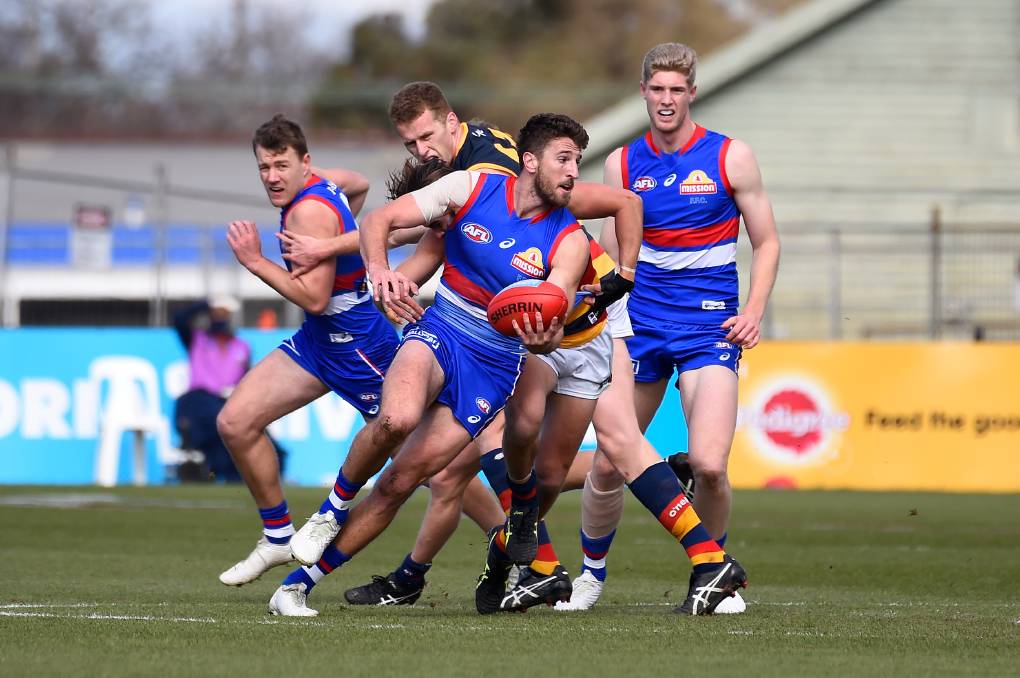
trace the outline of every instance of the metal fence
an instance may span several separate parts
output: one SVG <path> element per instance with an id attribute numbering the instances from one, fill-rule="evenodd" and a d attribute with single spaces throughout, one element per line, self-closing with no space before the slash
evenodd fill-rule
<path id="1" fill-rule="evenodd" d="M 222 190 L 200 189 L 169 181 L 157 161 L 136 179 L 102 179 L 60 169 L 17 168 L 10 156 L 0 168 L 0 298 L 3 326 L 70 324 L 166 324 L 174 307 L 183 301 L 226 291 L 245 298 L 241 322 L 253 325 L 262 311 L 272 309 L 286 325 L 297 323 L 300 313 L 237 265 L 225 242 L 225 222 L 235 214 L 257 215 L 264 225 L 275 223 L 276 215 L 254 188 L 251 194 Z M 765 337 L 783 339 L 947 339 L 1020 340 L 1020 224 L 957 225 L 941 223 L 937 212 L 926 222 L 914 224 L 781 224 L 782 262 L 763 330 Z M 71 207 L 80 201 L 115 205 L 110 232 L 110 262 L 99 270 L 74 264 Z M 737 245 L 742 298 L 746 298 L 750 266 L 750 247 L 745 236 Z M 139 196 L 144 199 L 146 220 L 130 224 L 123 206 Z M 271 228 L 263 228 L 263 249 L 270 257 L 279 257 Z"/>
<path id="2" fill-rule="evenodd" d="M 1020 340 L 1020 271 L 1020 225 L 953 226 L 940 224 L 936 217 L 932 223 L 909 229 L 871 224 L 814 226 L 785 224 L 781 229 L 782 253 L 779 275 L 772 296 L 764 330 L 768 337 L 792 339 L 872 339 L 876 340 L 937 339 Z M 744 241 L 739 252 L 742 298 L 746 295 L 751 249 Z"/>
<path id="3" fill-rule="evenodd" d="M 277 242 L 270 227 L 278 217 L 257 189 L 250 194 L 170 182 L 166 167 L 157 158 L 129 178 L 96 176 L 54 167 L 19 167 L 12 143 L 0 160 L 0 316 L 3 326 L 36 325 L 166 325 L 175 304 L 216 293 L 242 294 L 246 272 L 237 265 L 224 237 L 229 218 L 257 218 L 263 223 L 263 252 L 280 262 Z M 110 222 L 89 235 L 105 237 L 105 256 L 80 257 L 82 229 L 72 216 L 82 204 L 108 210 Z M 269 308 L 291 323 L 297 322 L 299 313 L 270 290 L 257 290 L 244 306 L 241 321 L 253 325 L 262 311 Z"/>

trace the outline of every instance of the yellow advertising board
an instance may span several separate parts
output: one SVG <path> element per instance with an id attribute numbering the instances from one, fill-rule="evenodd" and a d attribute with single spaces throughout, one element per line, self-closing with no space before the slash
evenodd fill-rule
<path id="1" fill-rule="evenodd" d="M 745 488 L 776 487 L 887 490 L 926 490 L 1020 492 L 1020 345 L 967 343 L 810 343 L 774 342 L 746 351 L 742 357 L 738 422 L 729 468 L 732 485 Z"/>

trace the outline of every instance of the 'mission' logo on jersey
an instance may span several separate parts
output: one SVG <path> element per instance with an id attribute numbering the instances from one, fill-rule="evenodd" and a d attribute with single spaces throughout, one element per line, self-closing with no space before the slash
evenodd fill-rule
<path id="1" fill-rule="evenodd" d="M 532 247 L 522 252 L 515 253 L 511 262 L 512 266 L 527 275 L 534 278 L 539 278 L 544 277 L 545 271 L 543 263 L 541 250 L 536 247 Z"/>
<path id="2" fill-rule="evenodd" d="M 696 194 L 713 194 L 717 193 L 717 184 L 702 170 L 694 170 L 683 181 L 680 186 L 680 193 L 685 195 Z"/>

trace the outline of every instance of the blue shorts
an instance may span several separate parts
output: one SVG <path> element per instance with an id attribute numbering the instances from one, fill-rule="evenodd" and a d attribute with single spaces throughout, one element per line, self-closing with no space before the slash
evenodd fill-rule
<path id="1" fill-rule="evenodd" d="M 396 333 L 387 326 L 385 331 L 378 332 L 370 341 L 363 339 L 344 344 L 342 349 L 326 351 L 314 344 L 303 326 L 290 338 L 280 343 L 279 348 L 304 369 L 318 379 L 335 393 L 358 410 L 364 417 L 373 417 L 378 414 L 381 398 L 383 378 L 395 355 L 398 345 Z"/>
<path id="2" fill-rule="evenodd" d="M 419 341 L 431 349 L 445 375 L 444 385 L 436 401 L 451 408 L 454 417 L 474 438 L 488 425 L 505 406 L 507 400 L 513 392 L 526 356 L 488 345 L 483 341 L 462 331 L 435 312 L 434 306 L 427 309 L 422 319 L 404 328 L 403 341 Z"/>
<path id="3" fill-rule="evenodd" d="M 671 323 L 661 320 L 653 320 L 637 314 L 630 314 L 634 335 L 625 340 L 633 363 L 635 382 L 653 383 L 670 377 L 674 371 L 682 373 L 710 365 L 722 365 L 736 372 L 742 349 L 726 340 L 728 330 L 716 325 L 700 325 Z"/>

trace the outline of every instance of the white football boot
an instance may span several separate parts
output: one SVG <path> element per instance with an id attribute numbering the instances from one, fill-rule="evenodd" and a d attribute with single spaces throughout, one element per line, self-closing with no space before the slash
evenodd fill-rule
<path id="1" fill-rule="evenodd" d="M 312 566 L 318 562 L 327 546 L 332 543 L 340 531 L 341 527 L 338 523 L 332 510 L 328 510 L 324 513 L 314 513 L 300 530 L 290 538 L 290 551 L 295 559 L 306 566 Z"/>
<path id="2" fill-rule="evenodd" d="M 714 611 L 715 614 L 740 614 L 745 612 L 746 608 L 746 604 L 738 592 L 731 597 L 724 598 L 717 606 Z"/>
<path id="3" fill-rule="evenodd" d="M 257 543 L 254 549 L 247 557 L 219 575 L 219 579 L 223 584 L 231 586 L 240 586 L 254 581 L 271 568 L 292 562 L 292 557 L 289 544 L 272 544 L 264 535 Z"/>
<path id="4" fill-rule="evenodd" d="M 307 606 L 306 583 L 298 583 L 280 587 L 275 591 L 268 604 L 268 610 L 271 615 L 309 617 L 319 615 L 318 611 Z"/>
<path id="5" fill-rule="evenodd" d="M 573 590 L 569 601 L 561 601 L 556 603 L 554 609 L 560 611 L 581 611 L 591 609 L 599 599 L 605 583 L 600 581 L 589 571 L 585 570 L 572 583 Z"/>

